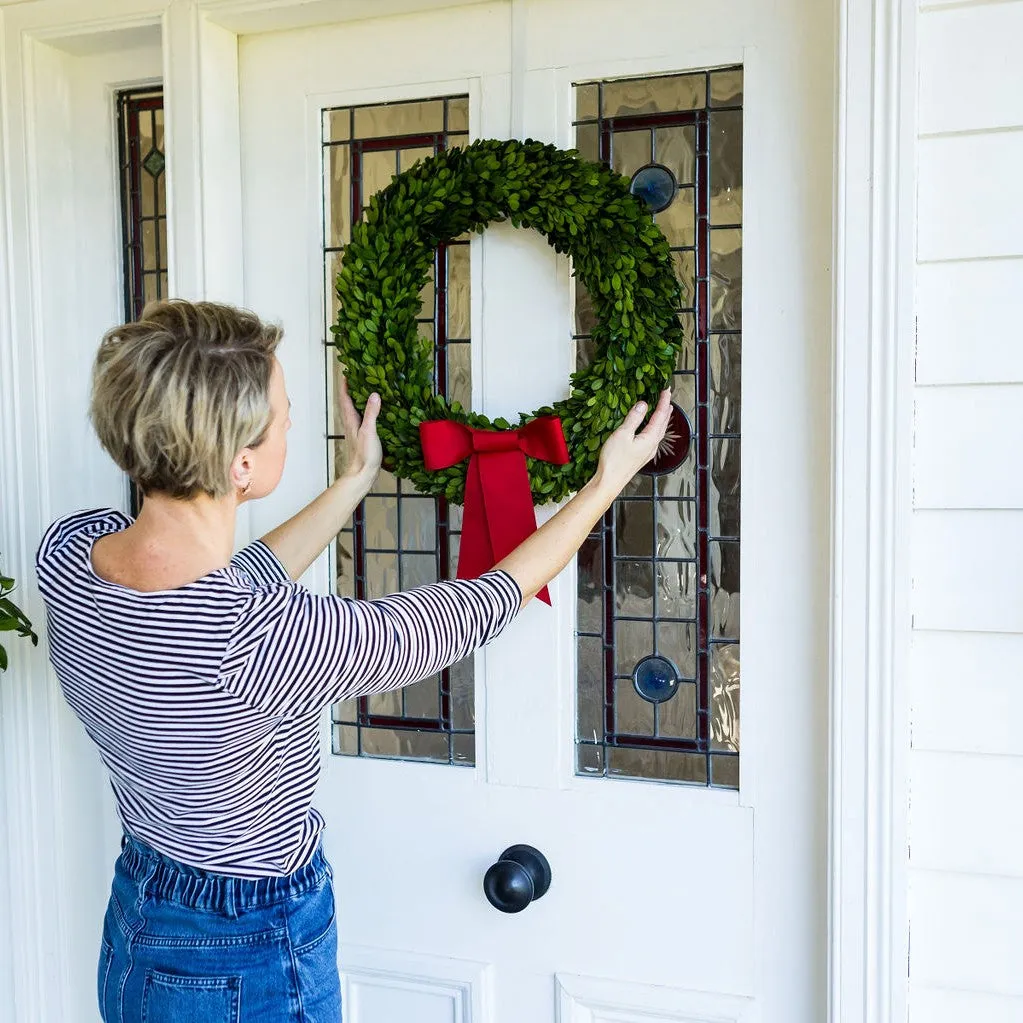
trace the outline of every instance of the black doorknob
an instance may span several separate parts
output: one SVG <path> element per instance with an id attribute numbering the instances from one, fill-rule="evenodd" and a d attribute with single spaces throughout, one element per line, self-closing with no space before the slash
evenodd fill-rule
<path id="1" fill-rule="evenodd" d="M 550 887 L 552 874 L 549 862 L 540 851 L 528 845 L 515 845 L 505 850 L 496 862 L 487 870 L 483 884 L 484 891 L 489 902 L 498 910 L 505 913 L 516 913 L 521 911 L 533 901 L 542 897 Z"/>

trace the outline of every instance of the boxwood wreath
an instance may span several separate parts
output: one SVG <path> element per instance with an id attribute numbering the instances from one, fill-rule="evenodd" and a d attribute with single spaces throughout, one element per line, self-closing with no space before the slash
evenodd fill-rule
<path id="1" fill-rule="evenodd" d="M 559 416 L 572 460 L 564 466 L 529 459 L 529 475 L 534 504 L 560 500 L 583 486 L 595 472 L 600 448 L 638 399 L 653 403 L 672 375 L 683 334 L 676 314 L 681 301 L 667 241 L 642 202 L 629 193 L 629 181 L 604 165 L 583 160 L 577 153 L 532 141 L 479 140 L 461 149 L 449 149 L 415 164 L 372 198 L 364 221 L 354 225 L 335 285 L 341 308 L 332 330 L 354 402 L 361 410 L 374 390 L 380 394 L 383 406 L 377 427 L 385 454 L 384 466 L 425 493 L 462 502 L 467 463 L 431 473 L 424 467 L 418 424 L 447 418 L 478 429 L 511 430 L 539 416 Z M 418 335 L 416 321 L 437 246 L 469 231 L 480 232 L 497 220 L 540 231 L 557 252 L 571 256 L 576 277 L 585 285 L 593 301 L 595 356 L 592 365 L 571 375 L 571 394 L 553 405 L 520 415 L 520 423 L 488 418 L 434 393 L 434 344 Z"/>

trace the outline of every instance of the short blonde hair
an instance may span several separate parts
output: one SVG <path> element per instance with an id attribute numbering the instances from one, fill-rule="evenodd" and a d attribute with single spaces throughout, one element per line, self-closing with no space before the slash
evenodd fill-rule
<path id="1" fill-rule="evenodd" d="M 269 391 L 275 351 L 283 334 L 280 326 L 264 324 L 253 312 L 215 303 L 172 300 L 148 304 L 139 321 L 114 328 L 103 337 L 94 363 L 90 417 L 102 446 L 144 493 L 160 492 L 176 498 L 190 498 L 203 493 L 215 498 L 231 493 L 230 466 L 239 450 L 260 444 L 272 419 Z"/>

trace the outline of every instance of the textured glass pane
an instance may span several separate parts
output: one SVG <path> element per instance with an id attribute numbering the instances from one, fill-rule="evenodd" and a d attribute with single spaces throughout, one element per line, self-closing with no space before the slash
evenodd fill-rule
<path id="1" fill-rule="evenodd" d="M 581 280 L 577 276 L 574 282 L 575 298 L 576 334 L 583 335 L 591 334 L 596 322 L 596 316 L 593 306 L 592 298 Z"/>
<path id="2" fill-rule="evenodd" d="M 470 730 L 474 728 L 475 721 L 474 708 L 474 657 L 471 655 L 449 668 L 452 724 L 455 729 Z"/>
<path id="3" fill-rule="evenodd" d="M 157 249 L 157 230 L 155 221 L 145 221 L 142 225 L 143 270 L 158 270 Z"/>
<path id="4" fill-rule="evenodd" d="M 402 589 L 409 589 L 437 582 L 437 561 L 435 553 L 427 555 L 403 555 L 401 559 L 402 577 Z"/>
<path id="5" fill-rule="evenodd" d="M 657 653 L 671 660 L 678 670 L 680 679 L 695 679 L 697 674 L 697 634 L 695 624 L 658 620 L 656 630 L 656 639 Z"/>
<path id="6" fill-rule="evenodd" d="M 597 124 L 577 125 L 575 146 L 581 158 L 593 162 L 599 162 L 599 130 Z"/>
<path id="7" fill-rule="evenodd" d="M 326 244 L 330 247 L 344 246 L 350 240 L 351 218 L 351 183 L 350 146 L 344 145 L 330 147 L 324 150 L 324 163 L 326 210 Z"/>
<path id="8" fill-rule="evenodd" d="M 705 755 L 686 753 L 617 748 L 607 750 L 609 756 L 608 773 L 614 776 L 668 780 L 704 784 L 708 781 Z"/>
<path id="9" fill-rule="evenodd" d="M 577 748 L 577 772 L 582 775 L 602 775 L 604 771 L 604 750 L 602 746 L 580 744 Z"/>
<path id="10" fill-rule="evenodd" d="M 472 409 L 471 393 L 471 350 L 468 344 L 453 343 L 447 346 L 448 378 L 448 384 L 447 391 L 449 400 L 452 404 L 458 402 L 464 410 Z"/>
<path id="11" fill-rule="evenodd" d="M 657 567 L 657 607 L 659 615 L 670 618 L 685 619 L 696 618 L 697 585 L 697 572 L 695 562 L 658 562 Z"/>
<path id="12" fill-rule="evenodd" d="M 679 685 L 675 697 L 657 706 L 657 716 L 658 736 L 668 738 L 693 739 L 697 738 L 697 688 L 694 683 Z"/>
<path id="13" fill-rule="evenodd" d="M 426 147 L 415 147 L 403 149 L 399 152 L 399 162 L 400 170 L 403 172 L 409 169 L 421 160 L 429 159 L 435 154 L 435 150 L 433 146 Z"/>
<path id="14" fill-rule="evenodd" d="M 398 560 L 396 555 L 367 553 L 365 557 L 366 567 L 366 586 L 368 599 L 377 599 L 391 594 L 399 590 L 398 571 Z"/>
<path id="15" fill-rule="evenodd" d="M 324 254 L 324 316 L 323 335 L 325 340 L 333 342 L 333 336 L 330 332 L 330 328 L 336 321 L 340 303 L 337 297 L 335 285 L 337 274 L 340 270 L 342 255 L 339 251 Z M 337 422 L 334 405 L 335 397 L 339 392 L 336 385 L 338 381 L 335 377 L 334 385 L 329 397 L 331 403 L 330 414 L 330 432 L 343 432 L 339 425 L 337 429 L 333 428 Z M 340 373 L 340 364 L 336 357 L 336 349 L 331 349 L 328 356 L 338 364 L 337 372 Z"/>
<path id="16" fill-rule="evenodd" d="M 452 338 L 470 338 L 470 246 L 465 244 L 447 246 L 447 337 Z"/>
<path id="17" fill-rule="evenodd" d="M 639 131 L 615 131 L 612 140 L 612 166 L 619 173 L 629 177 L 637 170 L 651 161 L 651 133 L 647 128 Z"/>
<path id="18" fill-rule="evenodd" d="M 363 207 L 368 205 L 371 198 L 376 192 L 381 190 L 389 184 L 396 172 L 396 153 L 390 150 L 379 152 L 363 152 L 362 159 L 361 199 Z"/>
<path id="19" fill-rule="evenodd" d="M 657 542 L 656 555 L 660 558 L 694 558 L 696 554 L 696 502 L 688 500 L 660 500 L 657 504 Z"/>
<path id="20" fill-rule="evenodd" d="M 743 72 L 741 68 L 734 68 L 715 72 L 710 75 L 710 106 L 724 106 L 741 105 L 743 97 Z"/>
<path id="21" fill-rule="evenodd" d="M 447 128 L 448 132 L 469 131 L 469 110 L 468 97 L 462 96 L 447 100 L 448 112 Z"/>
<path id="22" fill-rule="evenodd" d="M 442 732 L 417 732 L 409 730 L 374 728 L 361 729 L 363 753 L 373 756 L 399 757 L 403 759 L 417 759 L 449 762 L 448 735 Z"/>
<path id="23" fill-rule="evenodd" d="M 444 128 L 444 105 L 442 100 L 429 100 L 420 102 L 400 103 L 366 107 L 356 107 L 355 112 L 355 137 L 362 139 L 379 137 L 441 132 Z"/>
<path id="24" fill-rule="evenodd" d="M 656 129 L 654 133 L 654 149 L 653 160 L 671 170 L 680 185 L 694 184 L 695 180 L 696 154 L 696 144 L 695 125 L 681 125 Z"/>
<path id="25" fill-rule="evenodd" d="M 740 605 L 739 576 L 740 544 L 736 541 L 710 544 L 711 571 L 710 575 L 711 633 L 714 638 L 738 640 L 740 635 L 739 609 Z"/>
<path id="26" fill-rule="evenodd" d="M 428 275 L 427 281 L 420 292 L 421 309 L 418 315 L 421 318 L 427 318 L 435 316 L 435 267 L 431 265 Z"/>
<path id="27" fill-rule="evenodd" d="M 710 347 L 712 431 L 716 433 L 738 433 L 741 427 L 740 409 L 741 383 L 741 334 L 728 334 L 717 337 Z"/>
<path id="28" fill-rule="evenodd" d="M 710 297 L 711 330 L 741 330 L 742 270 L 742 254 L 741 231 L 726 229 L 711 231 L 711 264 Z"/>
<path id="29" fill-rule="evenodd" d="M 597 119 L 598 115 L 599 86 L 595 83 L 576 85 L 575 90 L 576 109 L 575 120 L 581 120 Z"/>
<path id="30" fill-rule="evenodd" d="M 350 724 L 355 724 L 358 719 L 358 698 L 349 699 L 336 701 L 331 708 L 331 719 L 333 723 Z"/>
<path id="31" fill-rule="evenodd" d="M 631 679 L 627 680 L 618 680 L 616 684 L 616 732 L 620 734 L 652 736 L 654 729 L 654 705 L 638 696 Z"/>
<path id="32" fill-rule="evenodd" d="M 455 764 L 466 766 L 475 766 L 475 736 L 471 734 L 455 734 L 451 736 L 452 757 Z"/>
<path id="33" fill-rule="evenodd" d="M 615 650 L 615 671 L 621 675 L 631 675 L 638 662 L 653 653 L 653 621 L 618 620 L 615 624 L 614 642 Z"/>
<path id="34" fill-rule="evenodd" d="M 146 305 L 147 304 L 161 297 L 160 282 L 159 275 L 154 274 L 145 274 L 143 278 L 143 292 Z"/>
<path id="35" fill-rule="evenodd" d="M 740 224 L 742 219 L 742 111 L 722 111 L 710 115 L 710 162 L 711 224 Z"/>
<path id="36" fill-rule="evenodd" d="M 336 557 L 337 591 L 338 595 L 350 598 L 355 598 L 355 588 L 352 533 L 344 532 L 338 536 L 335 547 Z"/>
<path id="37" fill-rule="evenodd" d="M 338 724 L 333 726 L 333 732 L 332 753 L 340 755 L 358 755 L 358 727 Z"/>
<path id="38" fill-rule="evenodd" d="M 403 690 L 405 703 L 404 712 L 406 716 L 435 720 L 440 717 L 439 676 L 434 676 L 409 686 Z"/>
<path id="39" fill-rule="evenodd" d="M 401 690 L 392 690 L 384 693 L 373 694 L 368 697 L 368 707 L 370 715 L 400 716 L 401 712 Z"/>
<path id="40" fill-rule="evenodd" d="M 739 757 L 720 754 L 710 756 L 712 776 L 711 783 L 716 786 L 726 788 L 738 789 L 740 785 L 740 766 Z"/>
<path id="41" fill-rule="evenodd" d="M 604 730 L 604 660 L 603 643 L 601 639 L 592 637 L 579 637 L 577 641 L 578 658 L 577 673 L 579 682 L 577 693 L 577 733 L 580 738 L 597 741 L 603 738 Z"/>
<path id="42" fill-rule="evenodd" d="M 692 186 L 682 186 L 679 190 L 675 198 L 667 208 L 654 216 L 655 221 L 661 229 L 671 246 L 691 246 L 695 245 L 696 224 L 695 190 Z"/>
<path id="43" fill-rule="evenodd" d="M 460 540 L 461 534 L 453 533 L 449 535 L 449 561 L 447 578 L 452 580 L 457 578 L 457 570 L 460 548 Z"/>
<path id="44" fill-rule="evenodd" d="M 716 536 L 739 536 L 739 521 L 740 483 L 739 479 L 740 463 L 739 440 L 726 438 L 712 441 L 711 446 L 711 531 Z"/>
<path id="45" fill-rule="evenodd" d="M 706 76 L 702 73 L 690 75 L 659 77 L 605 83 L 603 91 L 603 112 L 604 117 L 695 109 L 706 105 Z"/>
<path id="46" fill-rule="evenodd" d="M 406 551 L 430 551 L 432 558 L 436 545 L 436 500 L 431 497 L 423 498 L 403 497 L 401 504 L 401 544 Z"/>
<path id="47" fill-rule="evenodd" d="M 323 111 L 323 141 L 328 142 L 349 140 L 351 130 L 351 112 L 349 107 Z"/>
<path id="48" fill-rule="evenodd" d="M 603 623 L 604 576 L 603 565 L 604 555 L 602 541 L 597 537 L 590 537 L 583 544 L 577 557 L 578 573 L 578 616 L 577 627 L 579 631 L 585 632 L 600 633 Z"/>
<path id="49" fill-rule="evenodd" d="M 695 303 L 695 284 L 696 278 L 695 251 L 691 250 L 672 251 L 671 256 L 676 277 L 679 282 L 681 291 L 681 308 L 693 308 Z M 691 342 L 687 347 L 686 357 L 691 361 L 693 353 L 693 346 Z M 687 338 L 687 341 L 695 341 L 695 323 L 692 332 L 692 338 Z M 688 366 L 678 368 L 693 368 L 696 363 L 690 362 Z"/>
<path id="50" fill-rule="evenodd" d="M 621 561 L 615 565 L 615 609 L 617 614 L 630 615 L 640 617 L 652 614 L 653 578 L 653 563 L 649 561 Z"/>
<path id="51" fill-rule="evenodd" d="M 733 751 L 739 751 L 740 728 L 739 707 L 739 646 L 732 644 L 720 644 L 712 646 L 711 663 L 712 705 L 712 748 Z"/>
<path id="52" fill-rule="evenodd" d="M 365 515 L 365 541 L 368 548 L 392 550 L 397 550 L 398 513 L 397 504 L 393 498 L 367 497 L 364 503 Z"/>
<path id="53" fill-rule="evenodd" d="M 676 373 L 672 381 L 672 399 L 683 411 L 689 419 L 691 426 L 695 427 L 697 422 L 696 415 L 696 378 L 694 373 Z"/>
<path id="54" fill-rule="evenodd" d="M 620 557 L 649 557 L 653 556 L 654 538 L 653 505 L 652 501 L 641 501 L 619 500 L 615 505 L 616 539 L 616 555 Z"/>

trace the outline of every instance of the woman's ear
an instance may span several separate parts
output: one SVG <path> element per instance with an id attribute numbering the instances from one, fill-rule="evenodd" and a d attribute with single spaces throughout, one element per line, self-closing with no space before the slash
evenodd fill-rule
<path id="1" fill-rule="evenodd" d="M 245 492 L 252 482 L 253 468 L 253 454 L 250 448 L 243 448 L 232 461 L 230 469 L 230 480 L 235 490 Z"/>

